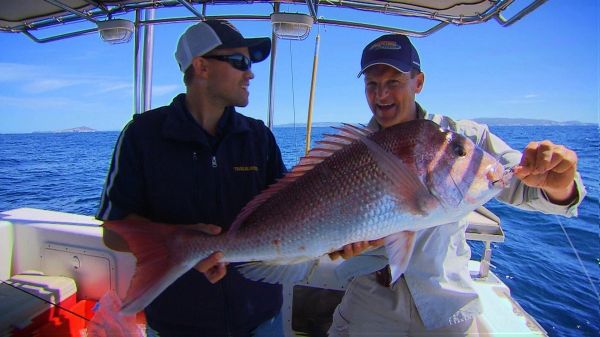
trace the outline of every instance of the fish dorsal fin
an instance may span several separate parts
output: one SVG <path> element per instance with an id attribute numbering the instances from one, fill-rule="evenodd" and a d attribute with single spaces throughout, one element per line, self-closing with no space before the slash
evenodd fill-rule
<path id="1" fill-rule="evenodd" d="M 326 134 L 324 138 L 317 142 L 317 146 L 310 150 L 308 154 L 300 159 L 297 165 L 289 172 L 275 183 L 271 185 L 248 203 L 240 212 L 230 227 L 227 235 L 233 236 L 250 214 L 273 195 L 286 187 L 311 170 L 316 166 L 341 149 L 358 140 L 370 135 L 375 132 L 365 127 L 358 127 L 344 123 L 342 126 L 333 128 L 339 131 L 337 134 Z"/>

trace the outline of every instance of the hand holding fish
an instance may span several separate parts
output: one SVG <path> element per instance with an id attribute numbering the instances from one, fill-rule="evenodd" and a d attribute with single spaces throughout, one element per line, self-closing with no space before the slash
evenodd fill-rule
<path id="1" fill-rule="evenodd" d="M 514 167 L 514 174 L 525 184 L 529 186 L 541 188 L 547 195 L 551 201 L 560 204 L 567 204 L 575 199 L 577 191 L 574 182 L 575 175 L 577 168 L 577 156 L 575 152 L 564 146 L 555 144 L 548 140 L 538 142 L 530 142 L 524 150 L 520 164 Z"/>
<path id="2" fill-rule="evenodd" d="M 226 263 L 219 262 L 223 258 L 223 254 L 220 252 L 215 252 L 203 259 L 194 266 L 195 269 L 204 274 L 208 281 L 214 284 L 223 278 L 226 274 Z M 221 228 L 218 226 L 210 224 L 199 223 L 194 225 L 192 229 L 200 231 L 206 234 L 217 235 L 221 233 Z"/>
<path id="3" fill-rule="evenodd" d="M 348 259 L 352 257 L 360 254 L 364 251 L 370 248 L 376 248 L 384 245 L 384 239 L 377 239 L 379 240 L 364 241 L 352 243 L 344 246 L 339 250 L 332 252 L 328 254 L 331 260 L 335 260 L 341 257 L 344 259 Z"/>
<path id="4" fill-rule="evenodd" d="M 235 267 L 247 279 L 271 283 L 294 283 L 308 278 L 322 255 L 350 257 L 370 247 L 384 244 L 390 267 L 391 283 L 395 282 L 405 271 L 414 247 L 415 231 L 460 219 L 502 191 L 503 166 L 494 157 L 486 153 L 465 137 L 442 129 L 432 121 L 417 120 L 399 124 L 377 132 L 346 125 L 340 129 L 340 134 L 327 136 L 284 177 L 257 196 L 244 207 L 230 226 L 226 235 L 215 235 L 221 231 L 211 225 L 178 225 L 147 222 L 140 225 L 127 221 L 109 221 L 104 226 L 123 237 L 136 258 L 136 268 L 121 309 L 124 314 L 136 313 L 148 305 L 163 291 L 191 268 L 202 271 L 211 282 L 216 282 L 226 274 L 223 262 L 245 262 Z M 475 158 L 480 165 L 471 165 Z"/>

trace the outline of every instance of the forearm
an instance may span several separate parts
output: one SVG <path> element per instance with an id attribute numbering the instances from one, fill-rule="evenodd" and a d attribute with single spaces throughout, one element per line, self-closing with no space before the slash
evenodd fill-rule
<path id="1" fill-rule="evenodd" d="M 569 205 L 580 199 L 578 190 L 574 180 L 567 188 L 563 189 L 556 190 L 548 189 L 542 189 L 542 190 L 549 201 L 557 205 Z"/>
<path id="2" fill-rule="evenodd" d="M 585 196 L 586 192 L 582 180 L 577 173 L 573 183 L 573 191 L 568 191 L 575 194 L 566 200 L 560 203 L 560 199 L 556 200 L 540 188 L 531 187 L 526 185 L 515 177 L 511 182 L 510 187 L 501 192 L 496 198 L 503 202 L 525 210 L 538 211 L 548 214 L 556 214 L 563 215 L 568 217 L 577 215 L 577 208 Z"/>

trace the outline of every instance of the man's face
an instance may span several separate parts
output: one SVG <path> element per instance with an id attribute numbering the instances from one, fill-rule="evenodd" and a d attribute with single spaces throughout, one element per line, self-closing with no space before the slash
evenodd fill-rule
<path id="1" fill-rule="evenodd" d="M 249 99 L 249 86 L 250 80 L 254 78 L 254 75 L 250 69 L 244 71 L 236 68 L 227 62 L 221 60 L 206 58 L 210 68 L 210 75 L 208 79 L 209 83 L 207 87 L 212 98 L 218 101 L 225 106 L 233 106 L 244 107 L 248 105 Z M 229 55 L 240 54 L 249 57 L 249 52 L 247 47 L 223 49 L 214 50 L 208 55 Z"/>
<path id="2" fill-rule="evenodd" d="M 410 73 L 403 73 L 387 65 L 373 65 L 364 72 L 365 92 L 369 106 L 375 118 L 380 125 L 385 128 L 404 122 L 416 119 L 416 114 L 415 95 L 420 92 L 423 86 L 424 78 L 423 72 L 418 74 L 412 79 Z"/>

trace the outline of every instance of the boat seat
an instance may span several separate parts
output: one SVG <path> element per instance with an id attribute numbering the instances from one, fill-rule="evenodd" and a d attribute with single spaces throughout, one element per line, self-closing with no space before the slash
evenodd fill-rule
<path id="1" fill-rule="evenodd" d="M 68 277 L 56 276 L 48 276 L 41 273 L 33 271 L 12 276 L 9 280 L 3 281 L 0 285 L 0 313 L 0 331 L 4 337 L 6 333 L 14 330 L 18 334 L 20 329 L 29 331 L 42 325 L 55 316 L 57 308 L 53 304 L 59 304 L 63 307 L 68 307 L 72 305 L 76 302 L 76 296 L 77 288 L 74 280 Z M 27 335 L 27 331 L 20 334 Z"/>

